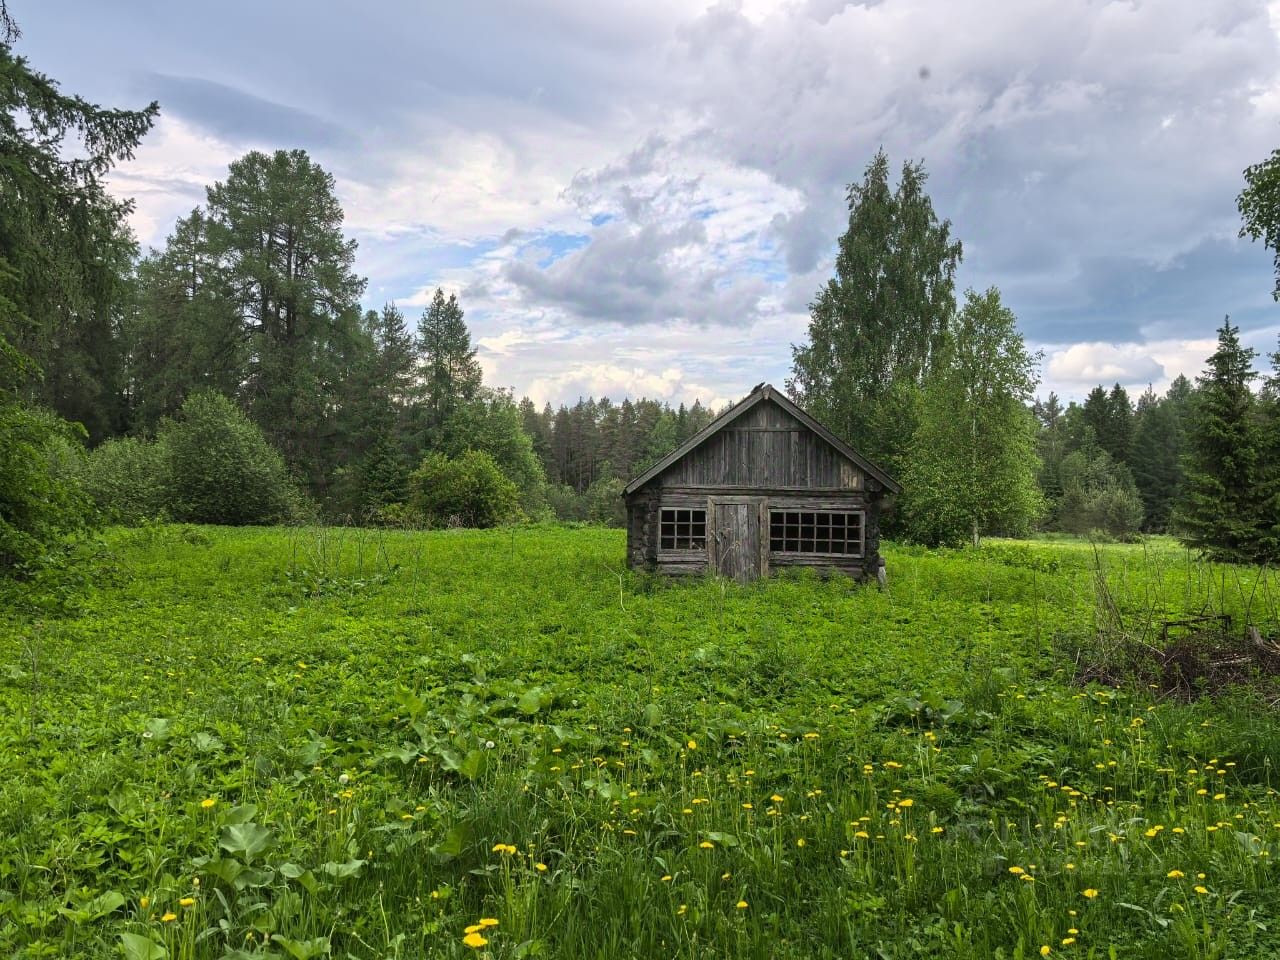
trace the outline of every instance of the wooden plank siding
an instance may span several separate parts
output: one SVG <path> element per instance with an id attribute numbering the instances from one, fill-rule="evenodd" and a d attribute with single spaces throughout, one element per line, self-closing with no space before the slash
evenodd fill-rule
<path id="1" fill-rule="evenodd" d="M 743 528 L 745 514 L 738 510 L 726 524 L 730 537 L 750 544 L 759 576 L 787 568 L 807 568 L 825 575 L 838 573 L 858 578 L 875 577 L 879 566 L 879 519 L 885 483 L 896 484 L 863 458 L 856 462 L 804 422 L 796 418 L 768 392 L 736 416 L 728 416 L 722 426 L 655 473 L 634 482 L 627 498 L 627 557 L 630 567 L 677 575 L 731 572 L 717 569 L 715 529 L 717 518 L 730 516 L 716 505 L 750 500 L 752 530 Z M 773 552 L 769 543 L 770 510 L 859 512 L 862 516 L 863 544 L 862 557 Z M 705 550 L 659 550 L 661 509 L 665 508 L 706 510 L 708 542 Z M 741 579 L 736 553 L 732 565 Z M 868 466 L 876 476 L 870 477 L 860 464 Z"/>

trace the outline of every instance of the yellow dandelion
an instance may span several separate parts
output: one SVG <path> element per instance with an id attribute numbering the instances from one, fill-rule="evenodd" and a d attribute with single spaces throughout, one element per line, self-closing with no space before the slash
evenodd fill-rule
<path id="1" fill-rule="evenodd" d="M 708 840 L 704 840 L 699 844 L 700 848 L 705 849 L 710 849 L 714 848 L 715 844 Z"/>
<path id="2" fill-rule="evenodd" d="M 931 830 L 931 834 L 940 834 L 944 832 L 944 828 L 940 826 L 934 826 Z"/>
<path id="3" fill-rule="evenodd" d="M 1022 875 L 1026 872 L 1024 868 L 1020 866 L 1015 865 L 1008 868 L 1008 872 L 1015 875 Z"/>
<path id="4" fill-rule="evenodd" d="M 487 928 L 499 926 L 499 920 L 492 918 L 482 918 L 478 921 L 480 928 Z"/>
<path id="5" fill-rule="evenodd" d="M 1093 899 L 1097 897 L 1099 893 L 1098 889 L 1088 888 L 1082 891 L 1083 896 L 1088 899 Z"/>
<path id="6" fill-rule="evenodd" d="M 202 800 L 200 804 L 201 808 L 205 809 L 209 809 L 215 806 L 217 802 L 215 798 L 207 798 Z"/>
<path id="7" fill-rule="evenodd" d="M 485 946 L 489 941 L 479 933 L 474 931 L 466 934 L 462 941 L 466 946 L 475 949 Z"/>
<path id="8" fill-rule="evenodd" d="M 193 897 L 185 897 L 178 900 L 181 907 L 188 908 L 193 907 L 196 902 Z"/>
<path id="9" fill-rule="evenodd" d="M 869 835 L 866 831 L 860 830 L 854 833 L 855 838 L 862 839 L 868 839 Z"/>
<path id="10" fill-rule="evenodd" d="M 743 900 L 739 900 L 736 905 L 737 909 L 747 909 L 749 905 L 747 901 Z"/>
<path id="11" fill-rule="evenodd" d="M 672 875 L 668 874 L 661 877 L 661 882 L 669 882 L 673 879 Z"/>
<path id="12" fill-rule="evenodd" d="M 1202 885 L 1195 885 L 1194 890 L 1197 894 L 1204 895 L 1208 894 L 1208 889 Z"/>
<path id="13" fill-rule="evenodd" d="M 691 738 L 687 743 L 687 749 L 692 751 L 697 749 L 697 742 Z"/>
<path id="14" fill-rule="evenodd" d="M 1075 943 L 1076 939 L 1073 937 L 1069 936 L 1062 939 L 1060 944 L 1063 946 L 1069 946 Z"/>
<path id="15" fill-rule="evenodd" d="M 1182 871 L 1177 869 L 1169 870 L 1166 877 L 1170 878 L 1177 879 L 1184 877 L 1184 873 Z"/>
<path id="16" fill-rule="evenodd" d="M 910 798 L 898 800 L 898 807 L 906 807 L 908 808 L 913 806 L 914 801 Z"/>
<path id="17" fill-rule="evenodd" d="M 535 869 L 539 872 L 545 872 L 548 870 L 548 866 L 542 862 L 538 862 L 534 864 Z"/>
<path id="18" fill-rule="evenodd" d="M 769 798 L 771 802 L 775 803 L 779 803 L 784 802 L 784 798 L 780 795 L 775 793 Z"/>
<path id="19" fill-rule="evenodd" d="M 167 923 L 177 919 L 177 915 L 171 911 L 167 911 L 161 918 L 161 922 Z"/>
<path id="20" fill-rule="evenodd" d="M 1039 952 L 1042 957 L 1047 957 L 1052 953 L 1051 949 L 1049 945 L 1042 945 Z"/>
<path id="21" fill-rule="evenodd" d="M 806 842 L 804 838 L 798 838 L 796 841 L 796 846 L 801 848 L 805 846 Z"/>

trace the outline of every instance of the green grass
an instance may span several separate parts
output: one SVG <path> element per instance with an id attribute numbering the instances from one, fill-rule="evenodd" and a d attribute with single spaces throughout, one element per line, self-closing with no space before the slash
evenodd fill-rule
<path id="1" fill-rule="evenodd" d="M 157 527 L 108 535 L 83 580 L 10 588 L 0 635 L 0 954 L 16 957 L 398 957 L 1037 957 L 1242 957 L 1280 956 L 1280 804 L 1275 793 L 1280 731 L 1276 713 L 1257 693 L 1237 692 L 1191 704 L 1152 701 L 1149 691 L 1075 687 L 1064 651 L 1094 632 L 1098 562 L 1126 625 L 1220 608 L 1274 620 L 1280 583 L 1254 572 L 1201 565 L 1169 543 L 1093 550 L 1082 543 L 994 543 L 977 552 L 888 550 L 889 590 L 803 577 L 738 586 L 710 580 L 672 584 L 622 572 L 622 534 L 598 529 L 417 533 Z M 484 917 L 499 921 L 475 933 L 487 944 L 469 948 L 465 931 Z"/>

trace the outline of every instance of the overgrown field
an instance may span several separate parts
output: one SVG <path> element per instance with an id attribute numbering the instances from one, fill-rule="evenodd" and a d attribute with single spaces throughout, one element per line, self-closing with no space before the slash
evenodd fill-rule
<path id="1" fill-rule="evenodd" d="M 1274 622 L 1280 586 L 1274 575 L 1201 565 L 1177 548 L 1000 543 L 961 553 L 888 550 L 889 590 L 805 578 L 738 586 L 712 581 L 671 584 L 623 573 L 621 534 L 597 529 L 414 533 L 160 527 L 109 534 L 83 580 L 9 589 L 0 637 L 0 955 L 18 957 L 739 957 L 1280 957 L 1280 804 L 1276 795 L 1280 721 L 1263 694 L 1235 691 L 1187 702 L 1160 699 L 1157 691 L 1076 685 L 1073 653 L 1092 636 L 1102 609 L 1108 629 L 1217 610 Z M 1098 563 L 1115 608 L 1098 604 Z"/>

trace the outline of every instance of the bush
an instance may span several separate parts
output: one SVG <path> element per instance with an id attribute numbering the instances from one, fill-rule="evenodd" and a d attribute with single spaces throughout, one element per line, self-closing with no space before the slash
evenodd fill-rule
<path id="1" fill-rule="evenodd" d="M 82 474 L 86 491 L 104 518 L 112 522 L 133 525 L 166 515 L 165 490 L 161 453 L 157 444 L 136 438 L 128 437 L 106 441 L 90 453 L 85 461 Z"/>
<path id="2" fill-rule="evenodd" d="M 1057 509 L 1059 525 L 1063 531 L 1082 535 L 1101 534 L 1121 540 L 1134 540 L 1140 531 L 1144 515 L 1141 499 L 1128 468 L 1114 461 L 1104 452 L 1098 451 L 1091 458 L 1083 451 L 1075 451 L 1064 459 L 1061 467 L 1063 494 Z"/>
<path id="3" fill-rule="evenodd" d="M 162 421 L 157 438 L 163 469 L 166 501 L 173 519 L 185 522 L 237 525 L 265 524 L 288 519 L 297 511 L 300 499 L 292 486 L 282 456 L 272 448 L 260 430 L 227 398 L 209 390 L 188 396 L 175 419 Z"/>
<path id="4" fill-rule="evenodd" d="M 592 522 L 614 527 L 621 527 L 625 525 L 626 516 L 623 495 L 625 482 L 615 477 L 602 477 L 591 484 L 586 491 L 586 495 L 588 519 Z"/>
<path id="5" fill-rule="evenodd" d="M 502 472 L 491 455 L 470 449 L 454 460 L 438 452 L 427 455 L 409 478 L 410 495 L 409 506 L 429 526 L 446 526 L 491 527 L 520 515 L 519 490 Z"/>
<path id="6" fill-rule="evenodd" d="M 546 500 L 552 512 L 557 520 L 571 522 L 584 521 L 588 518 L 589 512 L 586 494 L 579 494 L 572 486 L 565 484 L 549 484 L 546 490 Z"/>
<path id="7" fill-rule="evenodd" d="M 10 401 L 0 402 L 0 574 L 35 565 L 50 549 L 69 534 L 86 529 L 91 513 L 91 503 L 78 479 L 76 466 L 82 451 L 83 428 L 67 423 L 52 413 Z"/>

